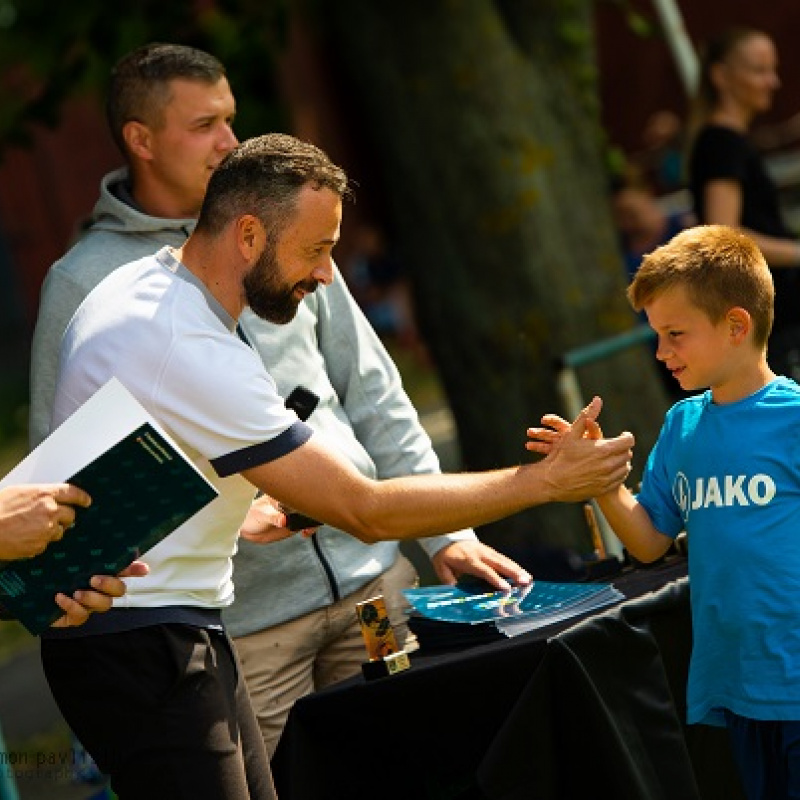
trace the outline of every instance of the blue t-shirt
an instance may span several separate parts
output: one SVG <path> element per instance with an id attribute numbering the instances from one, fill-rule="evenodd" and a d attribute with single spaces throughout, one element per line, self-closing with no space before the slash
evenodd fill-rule
<path id="1" fill-rule="evenodd" d="M 759 391 L 735 404 L 713 405 L 710 391 L 678 402 L 667 414 L 660 436 L 649 458 L 638 498 L 658 530 L 674 538 L 683 528 L 688 532 L 693 631 L 693 645 L 688 686 L 687 715 L 689 723 L 723 724 L 721 708 L 756 720 L 800 720 L 800 386 L 781 376 Z"/>

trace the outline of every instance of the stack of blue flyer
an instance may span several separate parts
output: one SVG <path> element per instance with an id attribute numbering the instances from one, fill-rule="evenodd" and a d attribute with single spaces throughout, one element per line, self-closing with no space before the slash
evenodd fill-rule
<path id="1" fill-rule="evenodd" d="M 528 585 L 513 587 L 510 592 L 492 591 L 472 592 L 458 586 L 437 585 L 404 590 L 404 594 L 418 616 L 434 621 L 471 626 L 491 626 L 505 636 L 510 637 L 535 629 L 566 620 L 615 603 L 625 599 L 623 594 L 611 584 L 561 583 L 535 581 Z"/>

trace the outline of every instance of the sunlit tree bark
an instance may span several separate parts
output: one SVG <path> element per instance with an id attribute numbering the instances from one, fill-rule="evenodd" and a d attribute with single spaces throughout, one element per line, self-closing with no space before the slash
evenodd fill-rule
<path id="1" fill-rule="evenodd" d="M 354 92 L 362 113 L 359 122 L 376 153 L 399 247 L 414 284 L 420 324 L 435 359 L 457 423 L 466 468 L 489 468 L 524 460 L 525 429 L 548 411 L 565 410 L 556 389 L 555 368 L 562 353 L 630 329 L 635 320 L 624 297 L 624 277 L 608 206 L 595 77 L 590 2 L 586 0 L 427 0 L 423 3 L 377 3 L 370 0 L 339 0 L 322 4 L 319 29 L 344 67 L 345 91 Z M 579 372 L 584 397 L 599 394 L 605 399 L 604 428 L 610 435 L 626 428 L 638 435 L 640 464 L 657 430 L 666 403 L 646 345 Z M 534 535 L 541 541 L 583 546 L 588 542 L 579 508 L 550 505 L 485 531 L 503 542 Z"/>

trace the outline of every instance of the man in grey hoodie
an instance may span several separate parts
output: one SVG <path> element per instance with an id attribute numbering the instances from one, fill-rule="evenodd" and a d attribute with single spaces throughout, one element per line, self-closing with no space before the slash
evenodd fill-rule
<path id="1" fill-rule="evenodd" d="M 50 269 L 44 283 L 32 350 L 30 434 L 34 446 L 49 432 L 61 337 L 75 310 L 92 288 L 120 265 L 153 253 L 164 245 L 180 247 L 193 229 L 211 172 L 237 142 L 232 126 L 236 106 L 221 63 L 206 53 L 178 45 L 147 45 L 122 58 L 114 71 L 108 105 L 109 124 L 129 166 L 106 175 L 90 223 L 72 249 Z M 309 537 L 295 536 L 264 547 L 241 538 L 235 560 L 235 602 L 225 613 L 225 623 L 235 640 L 268 752 L 273 753 L 291 706 L 298 697 L 358 672 L 366 656 L 353 604 L 378 594 L 384 595 L 402 647 L 412 650 L 417 645 L 404 620 L 402 590 L 414 584 L 417 575 L 394 541 L 369 545 L 326 525 Z M 300 385 L 320 398 L 308 421 L 369 477 L 386 478 L 439 471 L 438 460 L 401 383 L 396 366 L 353 299 L 337 271 L 333 284 L 305 297 L 291 325 L 270 324 L 246 310 L 241 319 L 242 336 L 257 350 L 284 398 Z M 462 573 L 476 574 L 500 588 L 530 581 L 530 576 L 510 559 L 478 541 L 472 530 L 420 540 L 442 582 L 452 582 Z"/>

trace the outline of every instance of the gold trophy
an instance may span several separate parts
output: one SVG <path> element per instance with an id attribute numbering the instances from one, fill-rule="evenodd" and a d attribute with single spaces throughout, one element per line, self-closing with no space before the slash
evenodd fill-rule
<path id="1" fill-rule="evenodd" d="M 411 666 L 407 653 L 399 647 L 395 634 L 390 622 L 383 597 L 381 595 L 356 604 L 356 611 L 369 660 L 362 664 L 362 672 L 367 680 L 390 675 L 406 670 Z"/>

